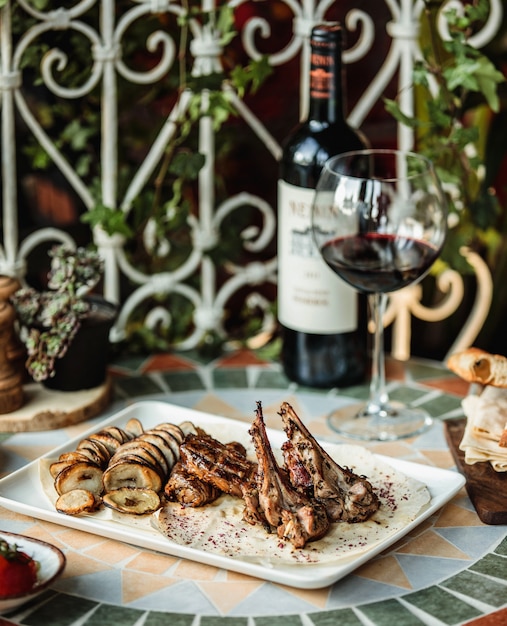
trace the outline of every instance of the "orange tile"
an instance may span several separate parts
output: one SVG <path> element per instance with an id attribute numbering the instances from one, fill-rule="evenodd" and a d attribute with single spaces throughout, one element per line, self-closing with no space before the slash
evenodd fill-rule
<path id="1" fill-rule="evenodd" d="M 67 563 L 63 575 L 64 578 L 78 577 L 81 576 L 106 571 L 113 569 L 112 567 L 102 562 L 100 562 L 95 559 L 89 558 L 81 554 L 71 553 L 72 554 L 67 553 Z"/>
<path id="2" fill-rule="evenodd" d="M 461 507 L 450 502 L 441 512 L 435 524 L 435 528 L 442 527 L 455 527 L 478 526 L 486 526 L 479 518 L 476 512 Z"/>
<path id="3" fill-rule="evenodd" d="M 140 550 L 126 544 L 111 540 L 107 540 L 94 547 L 86 552 L 87 555 L 111 564 L 118 563 L 126 559 L 131 558 L 138 554 Z"/>
<path id="4" fill-rule="evenodd" d="M 413 448 L 407 443 L 407 439 L 402 441 L 386 442 L 373 443 L 368 446 L 371 451 L 377 454 L 385 455 L 394 458 L 405 458 L 413 455 Z"/>
<path id="5" fill-rule="evenodd" d="M 195 582 L 202 581 L 210 581 L 214 579 L 218 573 L 219 569 L 215 567 L 191 561 L 182 560 L 176 569 L 175 576 L 181 578 L 194 580 Z"/>
<path id="6" fill-rule="evenodd" d="M 128 568 L 144 572 L 155 574 L 162 574 L 174 564 L 178 559 L 174 557 L 151 553 L 152 552 L 142 552 L 136 556 L 133 560 L 128 563 Z"/>
<path id="7" fill-rule="evenodd" d="M 195 410 L 239 420 L 247 420 L 242 412 L 214 394 L 207 394 L 191 407 Z"/>
<path id="8" fill-rule="evenodd" d="M 216 366 L 227 368 L 225 367 L 237 367 L 253 365 L 267 365 L 267 362 L 261 359 L 254 353 L 246 349 L 242 349 L 221 358 Z"/>
<path id="9" fill-rule="evenodd" d="M 419 536 L 428 530 L 433 528 L 433 524 L 431 518 L 425 520 L 419 524 L 415 527 L 400 540 L 400 544 L 405 544 L 414 539 L 412 538 Z"/>
<path id="10" fill-rule="evenodd" d="M 100 544 L 104 542 L 104 538 L 90 533 L 72 529 L 70 530 L 66 530 L 59 534 L 58 538 L 69 547 L 70 547 L 78 551 Z"/>
<path id="11" fill-rule="evenodd" d="M 243 581 L 248 582 L 256 581 L 259 582 L 263 582 L 252 576 L 238 572 L 227 570 L 225 573 L 225 579 L 228 581 L 239 582 Z"/>
<path id="12" fill-rule="evenodd" d="M 403 551 L 410 542 L 414 541 L 414 539 L 425 533 L 427 530 L 431 530 L 433 526 L 431 520 L 425 520 L 410 531 L 393 544 L 390 549 L 391 553 L 399 552 Z"/>
<path id="13" fill-rule="evenodd" d="M 142 368 L 142 372 L 164 371 L 185 370 L 190 371 L 195 369 L 195 367 L 191 362 L 184 358 L 170 353 L 163 353 L 161 354 L 155 354 L 148 359 Z"/>
<path id="14" fill-rule="evenodd" d="M 329 597 L 332 587 L 327 587 L 319 589 L 313 590 L 300 589 L 279 585 L 278 586 L 284 589 L 288 593 L 303 600 L 303 601 L 312 605 L 318 609 L 323 609 L 327 607 Z"/>
<path id="15" fill-rule="evenodd" d="M 66 547 L 63 543 L 58 540 L 47 528 L 39 524 L 35 524 L 35 525 L 26 530 L 24 534 L 33 538 L 49 543 L 63 551 Z"/>
<path id="16" fill-rule="evenodd" d="M 444 377 L 432 380 L 426 379 L 420 382 L 426 386 L 454 395 L 462 397 L 466 396 L 469 392 L 470 384 L 462 379 L 456 377 L 442 378 Z"/>
<path id="17" fill-rule="evenodd" d="M 44 521 L 45 522 L 41 522 L 41 523 L 48 532 L 52 534 L 52 536 L 57 537 L 61 536 L 62 533 L 66 533 L 69 530 L 65 527 L 55 523 Z"/>
<path id="18" fill-rule="evenodd" d="M 406 363 L 398 360 L 387 358 L 385 364 L 386 378 L 390 380 L 405 380 L 405 373 Z"/>
<path id="19" fill-rule="evenodd" d="M 457 548 L 452 544 L 433 531 L 429 530 L 420 536 L 415 538 L 405 546 L 401 547 L 398 551 L 399 553 L 426 556 L 432 556 L 446 558 L 469 560 L 470 556 Z"/>
<path id="20" fill-rule="evenodd" d="M 427 459 L 435 466 L 444 469 L 449 469 L 455 466 L 455 462 L 450 451 L 426 450 L 421 451 Z"/>
<path id="21" fill-rule="evenodd" d="M 167 578 L 160 576 L 152 575 L 145 573 L 141 576 L 136 572 L 125 570 L 122 573 L 122 599 L 125 604 L 128 604 L 174 584 L 177 582 L 175 579 Z"/>
<path id="22" fill-rule="evenodd" d="M 381 582 L 399 587 L 405 589 L 412 589 L 410 583 L 403 570 L 395 557 L 391 556 L 386 556 L 370 561 L 356 570 L 354 574 L 377 582 Z"/>
<path id="23" fill-rule="evenodd" d="M 324 438 L 329 436 L 330 430 L 327 424 L 326 415 L 322 415 L 321 417 L 317 416 L 317 418 L 306 422 L 307 426 L 313 435 L 318 438 L 320 437 Z M 280 431 L 281 425 L 280 420 L 278 420 L 276 424 L 272 426 Z"/>
<path id="24" fill-rule="evenodd" d="M 19 521 L 24 523 L 28 522 L 33 521 L 33 518 L 10 510 L 1 508 L 1 514 L 3 522 L 8 521 Z"/>
<path id="25" fill-rule="evenodd" d="M 224 594 L 224 584 L 222 581 L 218 582 L 201 582 L 198 585 L 207 597 L 212 601 L 216 608 L 226 615 L 238 605 L 251 595 L 256 592 L 263 583 L 260 581 L 255 581 L 251 582 L 245 581 L 227 584 L 227 592 Z"/>

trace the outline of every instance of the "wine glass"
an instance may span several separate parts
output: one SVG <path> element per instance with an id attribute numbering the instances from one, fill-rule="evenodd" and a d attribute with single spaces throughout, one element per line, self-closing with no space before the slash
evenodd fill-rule
<path id="1" fill-rule="evenodd" d="M 372 149 L 345 153 L 329 159 L 324 166 L 317 184 L 312 213 L 312 231 L 318 250 L 331 270 L 357 290 L 367 295 L 369 312 L 374 326 L 370 396 L 366 406 L 353 417 L 345 410 L 337 410 L 328 417 L 331 428 L 343 435 L 364 440 L 393 440 L 417 434 L 427 429 L 433 421 L 425 411 L 389 401 L 385 380 L 383 318 L 389 293 L 421 280 L 440 254 L 446 235 L 447 211 L 446 201 L 432 163 L 421 155 L 410 152 Z"/>

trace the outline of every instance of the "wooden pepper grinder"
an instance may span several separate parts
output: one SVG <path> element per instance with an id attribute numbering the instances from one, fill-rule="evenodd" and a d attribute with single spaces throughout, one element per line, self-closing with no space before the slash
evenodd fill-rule
<path id="1" fill-rule="evenodd" d="M 24 372 L 20 359 L 21 353 L 14 327 L 16 316 L 14 308 L 9 302 L 9 298 L 20 286 L 16 279 L 6 276 L 0 276 L 0 414 L 10 413 L 21 407 L 24 402 L 23 388 Z"/>

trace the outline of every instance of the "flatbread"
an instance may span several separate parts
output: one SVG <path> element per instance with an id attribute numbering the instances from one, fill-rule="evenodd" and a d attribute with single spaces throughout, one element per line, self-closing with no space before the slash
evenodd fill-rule
<path id="1" fill-rule="evenodd" d="M 326 451 L 341 465 L 367 478 L 371 483 L 380 500 L 380 508 L 367 522 L 351 524 L 342 522 L 334 523 L 326 536 L 318 541 L 308 543 L 304 549 L 296 549 L 273 534 L 269 534 L 260 526 L 253 526 L 243 521 L 243 500 L 224 495 L 213 503 L 201 508 L 185 508 L 177 503 L 170 503 L 150 516 L 135 516 L 123 514 L 104 507 L 94 513 L 86 514 L 107 524 L 111 522 L 161 533 L 175 543 L 212 553 L 269 565 L 284 564 L 304 565 L 332 563 L 340 563 L 360 554 L 401 530 L 414 520 L 429 503 L 432 497 L 424 483 L 405 475 L 361 446 L 344 444 L 340 445 L 325 444 Z M 231 424 L 230 426 L 206 424 L 205 429 L 212 436 L 222 441 L 239 441 L 244 445 L 250 458 L 255 459 L 252 443 L 248 433 L 248 425 Z M 48 468 L 55 459 L 42 459 L 39 468 L 41 482 L 46 495 L 54 505 L 58 497 Z M 279 451 L 273 446 L 275 454 L 279 455 Z"/>
<path id="2" fill-rule="evenodd" d="M 158 527 L 172 541 L 201 550 L 231 557 L 239 557 L 265 565 L 288 564 L 326 564 L 337 563 L 360 554 L 399 531 L 413 521 L 430 501 L 430 494 L 424 484 L 399 472 L 361 446 L 344 444 L 339 446 L 327 444 L 326 449 L 338 463 L 367 478 L 371 483 L 380 500 L 380 509 L 365 522 L 355 523 L 336 522 L 332 524 L 329 532 L 320 540 L 308 543 L 303 549 L 296 549 L 273 534 L 268 534 L 260 525 L 252 526 L 242 520 L 243 502 L 225 495 L 204 510 L 186 508 L 172 503 L 159 510 L 154 516 Z"/>
<path id="3" fill-rule="evenodd" d="M 507 421 L 507 389 L 503 389 L 487 386 L 480 395 L 468 395 L 462 402 L 463 409 L 467 419 L 464 434 L 459 447 L 465 454 L 465 463 L 474 464 L 478 462 L 489 462 L 495 471 L 502 472 L 507 471 L 507 451 L 505 447 L 500 445 L 505 433 Z"/>
<path id="4" fill-rule="evenodd" d="M 472 415 L 471 421 L 473 430 L 478 436 L 486 438 L 495 442 L 499 442 L 507 423 L 507 389 L 503 389 L 487 386 L 480 396 L 469 396 L 463 400 L 463 403 L 466 413 Z"/>

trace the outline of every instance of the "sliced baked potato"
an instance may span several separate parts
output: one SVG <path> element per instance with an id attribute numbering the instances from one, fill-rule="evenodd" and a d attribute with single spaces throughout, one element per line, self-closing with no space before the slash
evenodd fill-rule
<path id="1" fill-rule="evenodd" d="M 155 512 L 160 506 L 160 498 L 157 492 L 151 489 L 125 487 L 111 491 L 104 495 L 103 502 L 106 506 L 119 512 L 134 515 L 142 515 Z"/>
<path id="2" fill-rule="evenodd" d="M 55 504 L 56 510 L 61 513 L 74 516 L 92 512 L 97 509 L 101 502 L 101 499 L 96 497 L 96 495 L 87 489 L 77 488 L 60 495 Z"/>
<path id="3" fill-rule="evenodd" d="M 103 483 L 102 479 L 103 473 L 99 467 L 89 462 L 75 462 L 59 472 L 55 479 L 55 488 L 58 494 L 61 495 L 75 489 L 84 489 L 89 491 L 99 497 L 103 490 Z"/>

